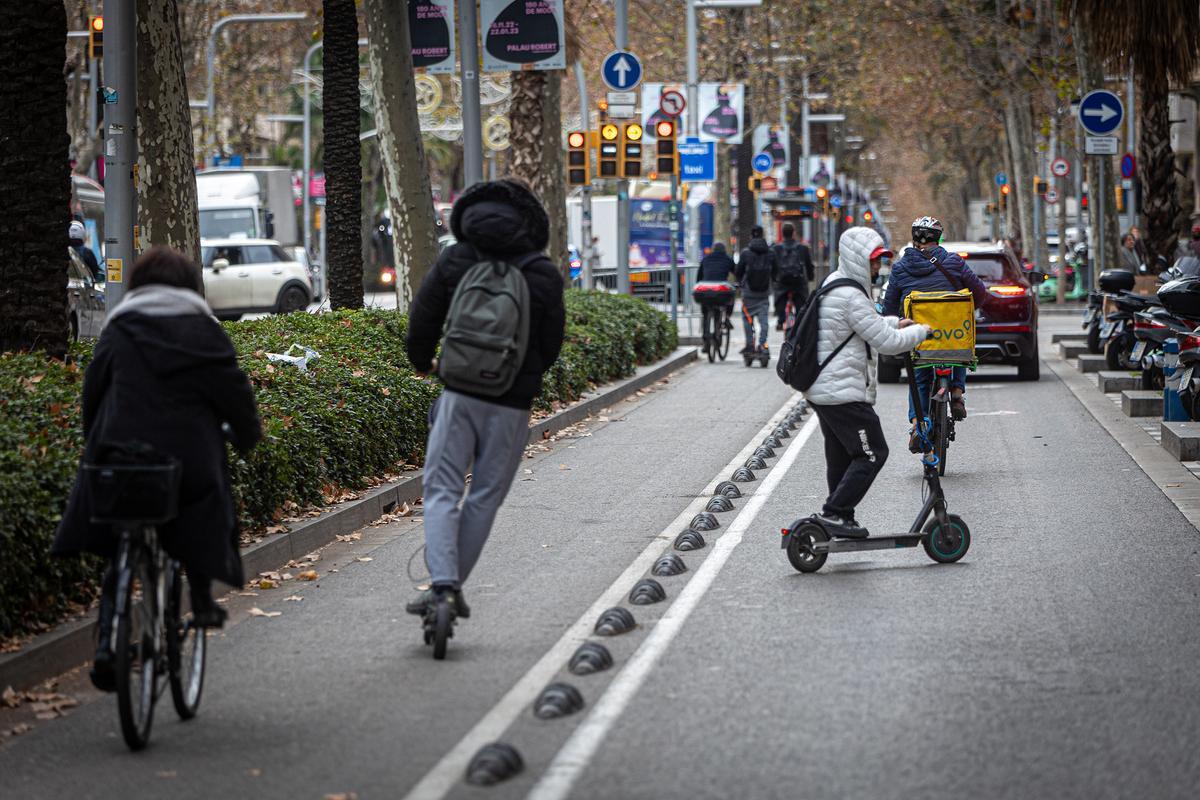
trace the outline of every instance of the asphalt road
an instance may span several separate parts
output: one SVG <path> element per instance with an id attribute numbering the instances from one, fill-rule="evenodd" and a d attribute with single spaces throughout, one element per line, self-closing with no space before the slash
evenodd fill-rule
<path id="1" fill-rule="evenodd" d="M 825 490 L 820 431 L 800 427 L 699 552 L 683 554 L 688 573 L 663 579 L 667 602 L 633 609 L 638 629 L 607 641 L 616 663 L 607 673 L 574 678 L 562 667 L 600 609 L 618 602 L 689 517 L 692 505 L 793 399 L 772 372 L 732 361 L 692 366 L 646 395 L 621 405 L 526 460 L 468 592 L 475 616 L 461 623 L 446 662 L 434 663 L 400 604 L 410 595 L 409 562 L 422 540 L 420 518 L 397 519 L 323 552 L 320 581 L 229 598 L 236 622 L 212 640 L 209 677 L 199 718 L 183 725 L 164 701 L 148 751 L 129 755 L 120 739 L 113 700 L 82 689 L 78 676 L 63 682 L 83 700 L 79 708 L 0 745 L 0 773 L 5 797 L 314 797 L 353 791 L 360 798 L 429 797 L 555 798 L 772 797 L 1195 797 L 1200 780 L 1200 680 L 1196 614 L 1200 577 L 1197 532 L 1047 369 L 1037 384 L 1018 383 L 1009 370 L 983 369 L 968 392 L 970 414 L 951 449 L 945 486 L 952 510 L 967 519 L 975 541 L 962 563 L 940 567 L 918 549 L 832 557 L 819 574 L 798 575 L 778 546 L 779 528 L 817 508 Z M 892 455 L 857 517 L 878 534 L 907 528 L 921 501 L 920 469 L 905 447 L 904 387 L 885 386 L 879 400 Z M 496 737 L 515 745 L 527 761 L 523 775 L 486 790 L 461 781 L 463 757 Z M 563 720 L 538 720 L 529 707 L 537 688 L 564 679 L 581 689 L 586 709 Z M 246 617 L 252 605 L 281 617 Z"/>

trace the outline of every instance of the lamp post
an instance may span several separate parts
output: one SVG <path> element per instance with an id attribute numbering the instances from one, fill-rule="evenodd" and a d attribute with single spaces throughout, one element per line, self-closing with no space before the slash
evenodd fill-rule
<path id="1" fill-rule="evenodd" d="M 211 29 L 206 48 L 206 85 L 207 89 L 206 108 L 206 120 L 208 147 L 209 153 L 216 144 L 215 129 L 215 75 L 216 41 L 220 32 L 227 24 L 239 23 L 297 21 L 307 18 L 307 12 L 282 12 L 278 13 L 246 14 L 231 15 L 218 20 Z"/>

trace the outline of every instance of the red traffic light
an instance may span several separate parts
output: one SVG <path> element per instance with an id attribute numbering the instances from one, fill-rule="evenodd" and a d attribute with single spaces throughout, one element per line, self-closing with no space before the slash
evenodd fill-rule
<path id="1" fill-rule="evenodd" d="M 1007 195 L 1010 193 L 1011 189 L 1008 184 L 1005 184 L 1000 187 L 1000 190 L 1003 195 Z"/>
<path id="2" fill-rule="evenodd" d="M 583 132 L 576 131 L 569 134 L 568 137 L 568 145 L 573 148 L 580 148 L 584 146 L 586 138 Z"/>
<path id="3" fill-rule="evenodd" d="M 91 18 L 91 29 L 94 31 L 99 32 L 103 31 L 104 25 L 104 20 L 102 16 L 95 16 Z"/>
<path id="4" fill-rule="evenodd" d="M 663 120 L 656 123 L 656 138 L 669 138 L 674 135 L 675 125 L 673 122 L 667 120 Z"/>
<path id="5" fill-rule="evenodd" d="M 853 223 L 854 219 L 852 215 L 846 215 L 844 218 L 844 222 L 849 225 Z"/>
<path id="6" fill-rule="evenodd" d="M 823 200 L 828 194 L 827 190 L 823 187 L 818 187 L 816 191 L 816 197 Z"/>

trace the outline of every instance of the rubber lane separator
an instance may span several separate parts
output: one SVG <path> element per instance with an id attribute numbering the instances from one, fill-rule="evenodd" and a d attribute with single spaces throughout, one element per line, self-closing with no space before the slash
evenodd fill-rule
<path id="1" fill-rule="evenodd" d="M 729 471 L 743 463 L 759 445 L 760 441 L 778 426 L 796 401 L 794 396 L 789 398 L 704 489 L 633 561 L 624 571 L 562 636 L 475 725 L 460 741 L 441 758 L 405 796 L 405 800 L 440 800 L 461 783 L 467 767 L 476 751 L 499 738 L 521 714 L 525 713 L 543 688 L 557 675 L 579 645 L 590 639 L 595 621 L 606 609 L 621 604 L 632 587 L 670 547 L 676 533 L 694 516 L 701 511 Z M 763 491 L 760 485 L 751 497 Z"/>
<path id="2" fill-rule="evenodd" d="M 559 800 L 567 796 L 611 729 L 706 593 L 783 477 L 794 463 L 807 440 L 818 427 L 815 415 L 807 423 L 725 534 L 718 539 L 711 554 L 702 562 L 693 578 L 686 584 L 676 600 L 658 621 L 624 668 L 620 670 L 589 715 L 567 740 L 526 800 Z"/>

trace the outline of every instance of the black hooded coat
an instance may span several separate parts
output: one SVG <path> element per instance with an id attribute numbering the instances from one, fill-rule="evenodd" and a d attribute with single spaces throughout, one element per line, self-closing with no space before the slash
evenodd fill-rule
<path id="1" fill-rule="evenodd" d="M 105 326 L 85 375 L 82 399 L 83 425 L 86 439 L 83 461 L 93 460 L 103 445 L 138 440 L 178 459 L 183 465 L 177 518 L 158 527 L 163 548 L 190 572 L 239 586 L 245 581 L 239 551 L 239 531 L 228 470 L 222 423 L 229 423 L 231 443 L 242 452 L 251 448 L 262 435 L 252 387 L 237 362 L 234 346 L 215 319 L 204 314 L 157 316 L 133 312 L 116 316 Z M 91 498 L 87 483 L 79 472 L 52 547 L 53 554 L 68 555 L 84 551 L 112 558 L 118 543 L 110 526 L 90 523 Z"/>
<path id="2" fill-rule="evenodd" d="M 543 251 L 548 243 L 549 221 L 542 204 L 530 190 L 516 181 L 501 180 L 476 184 L 466 190 L 454 205 L 449 226 L 458 242 L 445 250 L 425 278 L 411 306 L 406 349 L 413 366 L 420 372 L 430 372 L 454 292 L 466 272 L 479 261 L 492 257 L 520 264 L 530 292 L 530 331 L 527 355 L 510 390 L 498 397 L 471 395 L 485 401 L 512 408 L 529 409 L 541 389 L 542 376 L 557 359 L 564 335 L 563 276 Z"/>

